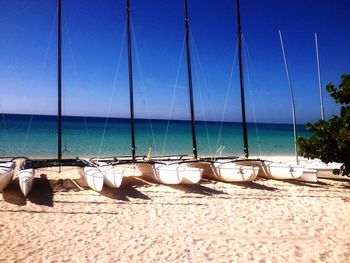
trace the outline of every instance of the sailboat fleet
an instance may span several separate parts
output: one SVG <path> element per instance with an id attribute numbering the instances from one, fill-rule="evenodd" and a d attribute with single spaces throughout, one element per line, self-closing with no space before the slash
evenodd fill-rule
<path id="1" fill-rule="evenodd" d="M 20 188 L 24 196 L 28 195 L 32 187 L 36 169 L 46 167 L 77 166 L 81 168 L 83 179 L 90 188 L 96 191 L 102 191 L 103 187 L 117 188 L 121 186 L 126 167 L 135 169 L 141 175 L 161 184 L 196 184 L 204 177 L 209 179 L 227 182 L 247 182 L 255 180 L 259 176 L 266 178 L 282 180 L 289 179 L 296 179 L 309 182 L 317 182 L 317 177 L 323 172 L 329 173 L 340 165 L 336 164 L 327 166 L 319 162 L 299 164 L 297 152 L 295 152 L 296 161 L 292 163 L 278 163 L 270 161 L 257 159 L 249 159 L 247 127 L 245 109 L 242 49 L 242 32 L 240 18 L 240 1 L 236 0 L 238 39 L 240 87 L 242 114 L 242 128 L 244 151 L 244 159 L 231 156 L 219 156 L 199 157 L 197 153 L 195 112 L 193 99 L 192 76 L 190 49 L 189 19 L 188 12 L 188 1 L 184 0 L 185 28 L 187 63 L 188 91 L 189 93 L 192 130 L 192 142 L 193 156 L 166 156 L 144 157 L 136 156 L 135 135 L 134 98 L 131 32 L 130 0 L 126 0 L 127 37 L 128 49 L 129 84 L 130 114 L 131 142 L 131 157 L 106 157 L 92 158 L 88 161 L 80 159 L 62 159 L 62 100 L 62 52 L 61 47 L 62 35 L 61 31 L 62 5 L 62 0 L 57 0 L 58 8 L 57 24 L 58 56 L 57 66 L 58 70 L 58 92 L 57 159 L 25 159 L 20 165 L 16 175 L 19 181 Z M 16 169 L 16 163 L 15 158 L 11 160 L 0 161 L 0 192 L 2 192 L 12 179 Z M 296 128 L 294 99 L 281 31 L 279 32 L 289 86 L 292 99 L 292 106 L 295 148 L 296 146 Z M 315 35 L 320 89 L 321 89 L 317 35 Z M 321 102 L 322 114 L 323 119 L 323 106 Z"/>

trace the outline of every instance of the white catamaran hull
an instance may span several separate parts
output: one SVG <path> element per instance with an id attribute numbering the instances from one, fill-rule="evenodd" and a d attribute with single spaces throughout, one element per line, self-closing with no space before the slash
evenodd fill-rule
<path id="1" fill-rule="evenodd" d="M 203 177 L 211 179 L 218 180 L 226 182 L 247 182 L 252 181 L 256 179 L 259 168 L 255 167 L 240 165 L 233 162 L 226 160 L 221 161 L 211 162 L 198 162 L 188 163 L 189 166 L 194 167 L 198 167 L 203 169 Z"/>
<path id="2" fill-rule="evenodd" d="M 12 179 L 13 177 L 16 165 L 16 163 L 14 162 L 8 162 L 4 163 L 0 163 L 0 192 L 1 192 L 5 189 Z"/>
<path id="3" fill-rule="evenodd" d="M 281 180 L 296 179 L 301 177 L 303 173 L 303 166 L 296 165 L 292 165 L 280 163 L 273 163 L 275 162 L 268 163 L 266 162 L 262 165 L 263 173 L 261 173 L 261 176 L 264 177 L 271 179 Z"/>
<path id="4" fill-rule="evenodd" d="M 124 173 L 124 170 L 117 166 L 109 165 L 105 163 L 99 163 L 100 166 L 98 168 L 102 173 L 104 177 L 104 184 L 111 188 L 119 188 L 121 185 Z"/>
<path id="5" fill-rule="evenodd" d="M 303 171 L 303 172 L 299 179 L 298 177 L 296 180 L 304 182 L 318 182 L 317 178 L 318 176 L 318 171 L 313 169 L 304 168 Z"/>
<path id="6" fill-rule="evenodd" d="M 22 192 L 24 196 L 27 196 L 29 193 L 32 187 L 35 173 L 35 170 L 31 168 L 27 169 L 20 170 L 17 172 L 17 176 L 19 180 L 19 185 Z"/>
<path id="7" fill-rule="evenodd" d="M 97 167 L 87 166 L 88 167 L 84 167 L 83 178 L 87 185 L 92 189 L 99 192 L 100 191 L 102 191 L 104 182 L 104 177 L 102 173 Z"/>
<path id="8" fill-rule="evenodd" d="M 181 183 L 182 184 L 194 184 L 198 183 L 201 179 L 203 171 L 203 170 L 204 169 L 191 167 L 185 164 L 180 164 L 178 170 L 180 171 L 178 172 L 182 174 L 183 179 Z"/>
<path id="9" fill-rule="evenodd" d="M 180 184 L 183 182 L 185 173 L 184 170 L 179 164 L 175 163 L 170 164 L 150 163 L 137 163 L 136 166 L 143 176 L 144 176 L 156 182 L 163 184 Z"/>
<path id="10" fill-rule="evenodd" d="M 342 176 L 333 174 L 333 171 L 339 169 L 341 169 L 340 168 L 342 164 L 338 163 L 329 163 L 327 164 L 320 161 L 312 161 L 314 162 L 309 162 L 303 163 L 307 169 L 310 169 L 317 170 L 317 176 L 320 178 L 326 178 L 330 179 L 343 178 Z"/>
<path id="11" fill-rule="evenodd" d="M 218 163 L 214 163 L 215 168 L 216 167 L 219 180 L 229 182 L 243 182 L 252 181 L 256 179 L 258 172 L 259 168 L 256 167 L 244 166 L 239 165 L 232 162 L 228 163 L 223 163 L 225 164 Z"/>

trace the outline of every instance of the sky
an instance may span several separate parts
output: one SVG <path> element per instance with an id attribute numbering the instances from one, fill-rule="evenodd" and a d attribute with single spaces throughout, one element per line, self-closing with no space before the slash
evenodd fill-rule
<path id="1" fill-rule="evenodd" d="M 314 33 L 318 34 L 326 119 L 339 111 L 338 107 L 327 94 L 325 85 L 329 83 L 339 84 L 340 75 L 350 72 L 350 21 L 348 17 L 350 0 L 291 0 L 287 1 L 273 0 L 241 0 L 241 21 L 244 38 L 243 57 L 247 120 L 253 122 L 292 123 L 291 101 L 278 32 L 282 32 L 295 96 L 297 123 L 312 122 L 320 118 L 319 96 Z M 126 21 L 125 0 L 62 0 L 63 26 L 63 115 L 114 117 L 129 117 L 129 107 L 127 49 L 125 33 Z M 57 115 L 57 2 L 53 0 L 0 0 L 0 111 L 7 113 L 42 114 Z M 183 0 L 130 0 L 131 5 L 134 77 L 135 118 L 190 119 L 187 73 L 184 44 Z M 234 0 L 207 1 L 189 0 L 189 10 L 191 37 L 191 48 L 196 120 L 241 121 L 241 110 L 238 75 L 236 9 Z"/>

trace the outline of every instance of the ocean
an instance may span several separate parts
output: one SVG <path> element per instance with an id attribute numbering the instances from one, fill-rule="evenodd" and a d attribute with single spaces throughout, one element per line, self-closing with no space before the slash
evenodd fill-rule
<path id="1" fill-rule="evenodd" d="M 64 158 L 78 157 L 111 156 L 130 155 L 130 120 L 121 118 L 77 117 L 63 116 L 62 125 L 62 151 Z M 25 156 L 35 158 L 54 158 L 57 154 L 57 116 L 6 114 L 1 114 L 0 119 L 0 156 Z M 191 122 L 179 120 L 154 120 L 135 119 L 136 155 L 146 155 L 151 146 L 151 156 L 177 154 L 191 155 L 192 151 Z M 209 122 L 197 121 L 196 126 L 198 155 L 219 155 L 218 149 L 223 148 L 222 155 L 231 154 L 243 156 L 242 124 L 233 122 Z M 292 125 L 286 124 L 248 123 L 249 154 L 256 156 L 263 155 L 294 155 L 294 150 Z M 305 130 L 304 125 L 297 125 L 298 136 L 308 137 L 310 134 Z"/>

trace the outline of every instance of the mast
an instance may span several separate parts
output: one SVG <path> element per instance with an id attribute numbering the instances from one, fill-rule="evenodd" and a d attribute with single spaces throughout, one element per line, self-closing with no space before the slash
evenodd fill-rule
<path id="1" fill-rule="evenodd" d="M 61 163 L 62 155 L 62 98 L 61 100 L 62 94 L 62 62 L 61 64 L 62 58 L 62 42 L 61 21 L 61 0 L 57 0 L 58 8 L 58 16 L 57 31 L 58 33 L 57 38 L 58 44 L 57 48 L 58 64 L 58 70 L 57 74 L 58 80 L 58 105 L 57 126 L 57 144 L 58 142 L 57 149 L 57 159 L 58 163 Z"/>
<path id="2" fill-rule="evenodd" d="M 324 111 L 323 98 L 322 85 L 321 78 L 320 63 L 319 54 L 318 41 L 318 37 L 317 33 L 315 33 L 315 37 L 316 55 L 317 60 L 318 78 L 319 89 L 320 95 L 320 99 L 321 115 L 321 119 L 324 120 Z"/>
<path id="3" fill-rule="evenodd" d="M 184 12 L 185 18 L 185 22 L 186 42 L 187 64 L 188 80 L 189 95 L 190 103 L 191 122 L 192 126 L 192 139 L 193 155 L 196 160 L 197 158 L 197 145 L 196 140 L 195 119 L 194 106 L 193 97 L 192 76 L 191 64 L 190 49 L 189 28 L 188 7 L 188 1 L 184 0 L 185 14 Z"/>
<path id="4" fill-rule="evenodd" d="M 284 61 L 286 73 L 287 75 L 288 83 L 290 91 L 292 106 L 293 127 L 294 142 L 295 154 L 296 163 L 299 164 L 297 150 L 297 146 L 296 139 L 297 135 L 296 130 L 296 119 L 295 108 L 294 93 L 292 87 L 291 81 L 289 73 L 288 65 L 285 52 L 282 35 L 280 30 L 279 29 L 279 34 L 281 45 Z"/>
<path id="5" fill-rule="evenodd" d="M 131 142 L 132 160 L 134 163 L 135 159 L 135 127 L 134 122 L 135 124 L 134 117 L 134 106 L 133 85 L 133 78 L 132 59 L 132 55 L 131 32 L 130 10 L 130 5 L 129 0 L 126 0 L 127 23 L 127 31 L 128 51 L 128 57 L 129 77 L 129 89 L 130 109 L 130 117 L 131 137 Z"/>
<path id="6" fill-rule="evenodd" d="M 246 119 L 245 104 L 244 86 L 243 71 L 242 47 L 242 33 L 241 29 L 240 12 L 240 1 L 236 0 L 237 18 L 238 39 L 239 60 L 239 67 L 240 87 L 241 98 L 242 118 L 242 128 L 243 136 L 244 154 L 247 159 L 249 156 L 248 142 L 247 127 Z"/>

